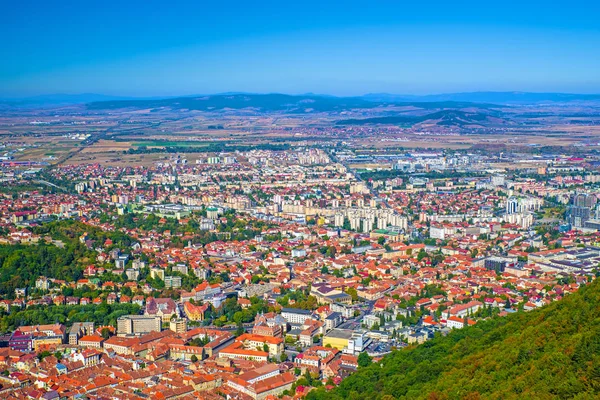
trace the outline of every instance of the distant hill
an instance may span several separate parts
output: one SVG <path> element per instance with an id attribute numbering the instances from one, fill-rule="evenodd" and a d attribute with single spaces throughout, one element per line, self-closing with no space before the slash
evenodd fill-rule
<path id="1" fill-rule="evenodd" d="M 360 125 L 383 124 L 399 125 L 406 124 L 412 125 L 422 123 L 429 123 L 444 126 L 456 126 L 479 125 L 484 125 L 490 123 L 506 122 L 495 114 L 491 114 L 479 112 L 472 112 L 457 110 L 443 110 L 421 116 L 400 115 L 398 116 L 389 116 L 360 119 L 349 119 L 337 121 L 335 125 Z"/>
<path id="2" fill-rule="evenodd" d="M 380 362 L 361 368 L 330 392 L 320 389 L 308 393 L 308 400 L 370 399 L 375 400 L 412 399 L 600 399 L 600 281 L 596 281 L 557 302 L 530 312 L 521 312 L 480 322 L 476 326 L 452 331 L 447 337 L 438 337 L 414 348 L 392 352 Z"/>
<path id="3" fill-rule="evenodd" d="M 317 112 L 340 111 L 355 109 L 370 109 L 386 105 L 405 106 L 428 109 L 448 108 L 483 107 L 495 107 L 491 105 L 486 105 L 464 102 L 378 102 L 356 97 L 340 97 L 317 95 L 256 94 L 221 94 L 219 95 L 196 96 L 154 100 L 133 100 L 93 102 L 87 105 L 89 109 L 94 110 L 128 108 L 154 108 L 167 107 L 175 109 L 183 109 L 205 111 L 252 109 L 263 111 L 281 111 L 302 113 L 307 112 Z"/>
<path id="4" fill-rule="evenodd" d="M 404 102 L 408 101 L 423 102 L 441 102 L 445 101 L 504 104 L 531 104 L 547 102 L 593 101 L 600 101 L 600 94 L 578 94 L 556 93 L 510 92 L 469 92 L 465 93 L 453 93 L 433 95 L 425 95 L 421 96 L 383 93 L 368 94 L 360 97 L 366 100 L 377 102 Z"/>
<path id="5" fill-rule="evenodd" d="M 302 96 L 296 96 L 281 94 L 227 94 L 223 95 L 214 95 L 172 98 L 173 99 L 145 100 L 114 101 L 94 102 L 87 105 L 89 109 L 145 108 L 153 108 L 168 107 L 176 109 L 183 109 L 205 111 L 211 111 L 227 109 L 240 109 L 251 108 L 266 111 L 304 111 L 308 110 L 321 111 L 327 111 L 357 108 L 373 108 L 379 106 L 379 103 L 357 98 L 342 98 L 306 95 Z"/>

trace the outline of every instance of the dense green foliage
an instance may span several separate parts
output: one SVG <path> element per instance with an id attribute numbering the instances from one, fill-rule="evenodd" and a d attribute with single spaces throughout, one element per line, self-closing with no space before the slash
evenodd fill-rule
<path id="1" fill-rule="evenodd" d="M 597 399 L 600 395 L 600 282 L 596 281 L 560 301 L 529 313 L 521 312 L 502 318 L 494 318 L 479 323 L 475 326 L 454 331 L 445 337 L 437 337 L 422 345 L 405 350 L 395 351 L 381 361 L 363 368 L 342 382 L 340 386 L 330 392 L 320 389 L 310 392 L 308 399 L 475 399 Z"/>
<path id="2" fill-rule="evenodd" d="M 179 153 L 183 152 L 188 153 L 204 153 L 227 152 L 241 151 L 260 150 L 285 151 L 290 149 L 290 144 L 278 144 L 264 143 L 260 144 L 236 145 L 224 143 L 212 143 L 205 146 L 198 147 L 184 146 L 177 145 L 177 146 L 154 147 L 140 146 L 136 148 L 130 148 L 124 153 L 129 154 L 171 153 Z"/>
<path id="3" fill-rule="evenodd" d="M 0 318 L 0 332 L 5 332 L 13 329 L 19 326 L 44 324 L 61 323 L 68 326 L 75 322 L 82 322 L 89 321 L 94 322 L 98 325 L 111 325 L 115 326 L 117 318 L 123 315 L 134 314 L 138 314 L 140 310 L 140 305 L 126 303 L 122 304 L 110 304 L 105 303 L 98 305 L 80 305 L 40 306 L 27 308 L 26 310 L 14 311 L 10 315 L 2 314 Z"/>
<path id="4" fill-rule="evenodd" d="M 4 295 L 13 296 L 15 289 L 30 286 L 35 286 L 35 280 L 40 276 L 50 276 L 59 279 L 70 280 L 82 278 L 82 269 L 75 261 L 85 253 L 84 247 L 77 244 L 67 245 L 63 248 L 43 243 L 35 245 L 0 245 L 0 294 Z"/>
<path id="5" fill-rule="evenodd" d="M 250 298 L 251 306 L 244 309 L 237 303 L 237 299 L 234 297 L 230 297 L 224 302 L 222 307 L 217 310 L 211 309 L 210 316 L 213 320 L 214 325 L 218 327 L 234 323 L 238 325 L 252 322 L 258 313 L 273 312 L 274 308 L 269 306 L 265 300 L 260 298 L 254 297 Z"/>
<path id="6" fill-rule="evenodd" d="M 55 221 L 33 228 L 33 232 L 40 235 L 48 235 L 53 239 L 57 239 L 69 244 L 77 245 L 82 234 L 87 233 L 87 237 L 92 243 L 92 247 L 102 247 L 108 238 L 113 242 L 113 247 L 128 248 L 133 241 L 127 234 L 117 230 L 113 231 L 104 231 L 99 228 L 91 226 L 75 220 L 61 220 Z"/>
<path id="7" fill-rule="evenodd" d="M 399 177 L 406 179 L 412 177 L 436 179 L 459 178 L 464 178 L 481 177 L 487 174 L 480 172 L 445 171 L 441 172 L 434 171 L 427 173 L 408 173 L 404 171 L 391 169 L 392 170 L 368 171 L 360 171 L 360 177 L 364 180 L 368 180 L 372 179 L 374 180 L 389 179 Z"/>
<path id="8" fill-rule="evenodd" d="M 282 296 L 277 299 L 277 303 L 283 307 L 290 308 L 295 308 L 307 310 L 315 310 L 318 306 L 318 301 L 316 297 L 309 294 L 309 290 L 305 291 L 295 290 L 297 291 L 290 291 L 286 293 Z"/>
<path id="9" fill-rule="evenodd" d="M 107 239 L 111 239 L 114 243 L 111 247 L 127 248 L 132 241 L 130 237 L 119 231 L 105 232 L 97 228 L 72 220 L 65 220 L 61 221 L 54 221 L 31 229 L 34 233 L 58 241 L 54 243 L 47 243 L 41 240 L 36 244 L 26 245 L 0 245 L 0 295 L 7 297 L 13 297 L 16 288 L 35 287 L 35 281 L 40 275 L 70 282 L 83 278 L 83 267 L 94 262 L 96 254 L 79 241 L 80 236 L 85 232 L 94 247 L 103 245 Z"/>
<path id="10" fill-rule="evenodd" d="M 154 214 L 138 214 L 128 213 L 111 220 L 108 214 L 101 215 L 100 220 L 110 222 L 117 228 L 135 229 L 141 232 L 145 232 L 153 230 L 162 233 L 169 230 L 172 235 L 170 239 L 172 245 L 181 246 L 185 244 L 177 235 L 190 235 L 192 243 L 199 244 L 207 244 L 219 240 L 248 240 L 260 235 L 262 231 L 273 227 L 274 225 L 261 220 L 246 219 L 237 215 L 234 210 L 226 210 L 223 215 L 227 221 L 223 222 L 216 222 L 216 226 L 217 233 L 210 231 L 203 231 L 199 230 L 199 223 L 197 219 L 197 215 L 192 215 L 185 224 L 173 218 L 166 217 L 162 218 Z"/>

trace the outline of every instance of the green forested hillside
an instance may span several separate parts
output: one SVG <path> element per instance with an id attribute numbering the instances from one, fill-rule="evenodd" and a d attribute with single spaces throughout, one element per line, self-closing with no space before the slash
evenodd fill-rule
<path id="1" fill-rule="evenodd" d="M 308 399 L 564 399 L 600 399 L 600 282 L 596 281 L 552 305 L 527 313 L 523 312 L 479 323 L 475 326 L 461 330 L 454 331 L 446 337 L 440 337 L 412 349 L 397 351 L 384 358 L 381 362 L 363 368 L 342 382 L 340 386 L 330 392 L 321 389 L 310 392 Z"/>

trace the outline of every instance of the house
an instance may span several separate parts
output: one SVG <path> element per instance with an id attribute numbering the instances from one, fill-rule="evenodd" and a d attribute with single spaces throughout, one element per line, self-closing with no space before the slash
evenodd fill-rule
<path id="1" fill-rule="evenodd" d="M 99 363 L 103 353 L 97 350 L 93 349 L 87 349 L 73 355 L 73 360 L 82 362 L 86 367 L 97 365 Z"/>
<path id="2" fill-rule="evenodd" d="M 192 321 L 202 321 L 206 318 L 207 313 L 210 309 L 210 304 L 208 303 L 201 305 L 196 305 L 189 302 L 185 302 L 183 306 L 184 312 L 188 319 Z"/>
<path id="3" fill-rule="evenodd" d="M 94 322 L 75 322 L 69 330 L 68 335 L 68 343 L 71 345 L 77 345 L 80 338 L 84 336 L 93 334 L 94 328 Z"/>
<path id="4" fill-rule="evenodd" d="M 249 382 L 243 378 L 245 374 L 238 377 L 234 376 L 230 377 L 226 383 L 227 386 L 255 400 L 263 400 L 269 397 L 277 397 L 285 391 L 290 389 L 296 378 L 294 374 L 290 372 L 285 372 L 281 374 L 276 374 L 267 378 L 258 380 L 253 383 Z"/>
<path id="5" fill-rule="evenodd" d="M 282 337 L 283 331 L 282 327 L 286 327 L 286 321 L 279 315 L 275 315 L 271 318 L 263 313 L 256 316 L 254 325 L 252 331 L 253 334 L 257 335 L 277 337 Z"/>
<path id="6" fill-rule="evenodd" d="M 371 314 L 364 316 L 362 323 L 363 322 L 366 326 L 367 328 L 372 329 L 375 325 L 379 326 L 381 322 L 381 318 L 378 316 Z"/>
<path id="7" fill-rule="evenodd" d="M 469 325 L 474 325 L 476 322 L 470 319 L 465 318 L 461 318 L 454 316 L 450 316 L 446 321 L 446 325 L 448 328 L 457 329 L 462 329 L 465 325 L 465 319 L 467 323 Z"/>
<path id="8" fill-rule="evenodd" d="M 269 353 L 264 351 L 252 350 L 248 350 L 243 348 L 243 344 L 239 342 L 234 342 L 233 344 L 219 351 L 218 353 L 220 358 L 239 359 L 250 360 L 255 361 L 266 362 L 268 361 Z"/>
<path id="9" fill-rule="evenodd" d="M 81 337 L 78 341 L 78 345 L 84 347 L 102 348 L 102 346 L 105 340 L 102 336 L 96 335 L 88 335 Z"/>
<path id="10" fill-rule="evenodd" d="M 305 324 L 303 324 L 302 329 L 298 337 L 301 345 L 307 347 L 313 345 L 313 338 L 318 335 L 323 324 L 322 322 L 314 320 L 307 320 Z"/>
<path id="11" fill-rule="evenodd" d="M 342 317 L 341 313 L 337 312 L 331 312 L 325 319 L 325 330 L 328 331 L 338 326 L 342 321 Z"/>
<path id="12" fill-rule="evenodd" d="M 476 301 L 470 301 L 469 303 L 456 305 L 446 310 L 442 313 L 442 317 L 446 318 L 446 319 L 452 316 L 460 317 L 461 318 L 468 315 L 471 315 L 478 311 L 483 305 L 483 303 Z"/>
<path id="13" fill-rule="evenodd" d="M 279 358 L 283 352 L 284 348 L 284 342 L 282 338 L 275 337 L 269 336 L 265 336 L 250 334 L 243 334 L 236 339 L 236 341 L 243 343 L 244 348 L 251 349 L 261 349 L 268 352 L 270 357 L 275 357 Z"/>
<path id="14" fill-rule="evenodd" d="M 352 297 L 338 289 L 333 288 L 327 284 L 313 284 L 311 287 L 311 294 L 317 298 L 320 303 L 325 304 L 339 303 L 344 304 L 351 304 L 352 300 Z"/>
<path id="15" fill-rule="evenodd" d="M 11 338 L 14 346 L 10 348 L 21 350 L 20 346 L 29 346 L 28 340 L 33 341 L 31 343 L 33 350 L 38 351 L 40 348 L 48 346 L 53 347 L 64 343 L 66 336 L 66 327 L 61 324 L 52 324 L 48 325 L 20 326 L 15 332 Z M 30 339 L 26 338 L 30 335 Z M 10 341 L 8 346 L 11 346 Z"/>
<path id="16" fill-rule="evenodd" d="M 294 324 L 304 324 L 306 320 L 312 318 L 312 313 L 309 311 L 300 309 L 288 308 L 282 308 L 281 316 L 289 323 Z"/>
<path id="17" fill-rule="evenodd" d="M 14 331 L 9 340 L 9 348 L 12 350 L 17 350 L 21 351 L 26 352 L 33 350 L 33 335 L 30 333 L 26 333 L 19 330 Z"/>
<path id="18" fill-rule="evenodd" d="M 323 338 L 323 345 L 327 347 L 328 345 L 339 350 L 341 350 L 345 353 L 350 354 L 356 354 L 362 352 L 367 347 L 371 340 L 366 337 L 366 332 L 357 330 L 343 329 L 335 328 L 328 332 Z"/>
<path id="19" fill-rule="evenodd" d="M 176 303 L 172 299 L 168 298 L 158 298 L 148 297 L 146 300 L 146 306 L 145 315 L 152 316 L 157 316 L 161 317 L 164 323 L 168 323 L 174 315 L 176 317 L 178 316 Z"/>

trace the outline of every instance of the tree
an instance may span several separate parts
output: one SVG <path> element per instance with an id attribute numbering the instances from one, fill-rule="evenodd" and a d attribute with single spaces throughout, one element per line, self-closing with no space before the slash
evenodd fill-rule
<path id="1" fill-rule="evenodd" d="M 105 340 L 109 338 L 110 336 L 110 332 L 109 328 L 105 327 L 101 329 L 101 335 Z"/>
<path id="2" fill-rule="evenodd" d="M 194 354 L 195 355 L 192 355 L 190 359 L 192 363 L 196 363 L 198 361 L 198 357 Z"/>
<path id="3" fill-rule="evenodd" d="M 233 322 L 235 322 L 238 326 L 242 323 L 243 317 L 243 313 L 240 311 L 238 311 L 234 313 L 233 318 Z"/>
<path id="4" fill-rule="evenodd" d="M 43 352 L 38 353 L 37 357 L 41 362 L 45 358 L 52 355 L 53 354 L 46 350 L 42 351 Z"/>
<path id="5" fill-rule="evenodd" d="M 597 398 L 599 390 L 597 383 L 600 375 L 600 341 L 595 317 L 600 299 L 600 282 L 595 281 L 558 301 L 528 313 L 518 312 L 501 318 L 493 317 L 479 321 L 477 325 L 450 332 L 446 336 L 438 335 L 421 345 L 398 351 L 394 350 L 379 362 L 361 368 L 332 390 L 318 389 L 308 392 L 306 400 L 374 399 L 411 398 L 418 399 L 473 398 Z M 561 349 L 571 349 L 567 354 Z"/>
<path id="6" fill-rule="evenodd" d="M 331 247 L 328 247 L 325 254 L 329 257 L 331 258 L 335 257 L 336 253 L 336 248 L 333 246 L 329 246 Z"/>
<path id="7" fill-rule="evenodd" d="M 123 286 L 121 289 L 121 294 L 131 297 L 132 295 L 132 291 L 130 287 L 128 286 Z"/>
<path id="8" fill-rule="evenodd" d="M 353 302 L 355 302 L 358 300 L 358 296 L 357 291 L 355 288 L 351 287 L 349 287 L 346 291 L 347 294 L 351 296 Z"/>
<path id="9" fill-rule="evenodd" d="M 371 365 L 372 361 L 372 357 L 367 354 L 367 352 L 364 352 L 360 353 L 357 359 L 358 365 L 361 368 L 367 367 L 367 366 Z"/>
<path id="10" fill-rule="evenodd" d="M 245 333 L 245 330 L 241 323 L 237 326 L 235 333 L 235 337 L 240 336 Z"/>

